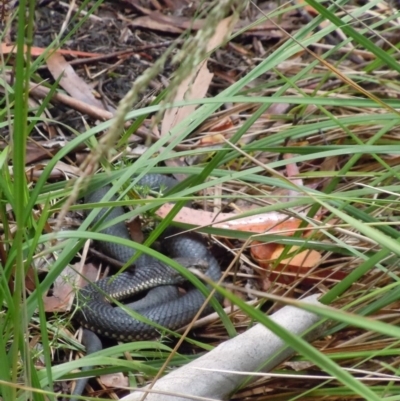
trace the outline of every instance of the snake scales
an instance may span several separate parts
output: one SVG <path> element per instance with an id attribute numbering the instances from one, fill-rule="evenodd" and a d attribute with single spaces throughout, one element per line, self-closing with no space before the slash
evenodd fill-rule
<path id="1" fill-rule="evenodd" d="M 76 301 L 78 305 L 76 317 L 80 324 L 98 334 L 124 341 L 128 341 L 155 338 L 160 335 L 158 328 L 133 317 L 120 308 L 116 308 L 108 302 L 104 293 L 121 300 L 145 287 L 150 280 L 155 286 L 162 285 L 169 287 L 172 282 L 166 277 L 165 270 L 172 270 L 150 255 L 142 254 L 136 260 L 134 270 L 125 271 L 113 279 L 107 278 L 100 280 L 93 284 L 89 284 L 78 292 Z M 204 295 L 197 288 L 191 288 L 183 295 L 168 301 L 163 300 L 162 290 L 155 288 L 135 309 L 143 316 L 153 322 L 170 330 L 175 330 L 189 323 L 205 301 Z M 218 281 L 221 275 L 220 268 L 217 261 L 208 249 L 200 235 L 193 233 L 186 233 L 168 238 L 164 235 L 161 245 L 162 251 L 172 258 L 176 258 L 180 261 L 193 260 L 196 268 L 197 261 L 203 261 L 209 266 L 205 273 L 212 281 Z M 175 179 L 166 176 L 157 174 L 148 174 L 139 181 L 138 185 L 158 192 L 162 189 L 170 190 L 178 183 Z M 124 245 L 108 242 L 102 242 L 98 244 L 104 253 L 125 264 L 134 256 L 135 250 Z M 121 222 L 103 230 L 102 233 L 130 240 L 130 236 L 125 224 Z M 94 191 L 84 198 L 86 203 L 99 203 L 110 187 L 104 187 Z M 124 214 L 123 207 L 114 207 L 103 220 L 110 221 Z M 99 221 L 107 210 L 103 208 L 97 216 L 95 222 Z M 209 306 L 204 309 L 204 314 L 210 311 Z"/>

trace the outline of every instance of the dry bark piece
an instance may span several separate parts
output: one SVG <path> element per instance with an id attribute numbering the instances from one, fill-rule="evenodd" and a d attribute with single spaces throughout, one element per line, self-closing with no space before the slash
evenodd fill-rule
<path id="1" fill-rule="evenodd" d="M 264 277 L 263 288 L 265 290 L 269 289 L 273 283 L 278 282 L 284 284 L 291 284 L 300 280 L 302 284 L 310 286 L 318 283 L 337 282 L 344 279 L 347 275 L 346 272 L 334 270 L 331 268 L 325 268 L 323 269 L 317 268 L 320 262 L 322 257 L 320 253 L 314 250 L 305 250 L 293 256 L 289 256 L 283 260 L 277 265 L 274 262 L 279 259 L 285 249 L 284 245 L 271 243 L 267 244 L 261 243 L 253 243 L 251 250 L 252 257 L 256 260 L 258 265 L 265 270 L 262 276 Z M 292 247 L 288 254 L 295 252 L 298 247 Z"/>
<path id="2" fill-rule="evenodd" d="M 241 218 L 237 218 L 237 214 L 233 213 L 217 213 L 197 210 L 187 207 L 183 207 L 173 219 L 176 222 L 184 223 L 202 227 L 207 226 L 229 230 L 235 230 L 258 233 L 273 232 L 283 232 L 287 234 L 298 228 L 302 222 L 300 219 L 290 218 L 285 214 L 274 212 L 255 215 Z M 171 204 L 164 204 L 156 212 L 159 217 L 165 218 L 175 205 Z"/>

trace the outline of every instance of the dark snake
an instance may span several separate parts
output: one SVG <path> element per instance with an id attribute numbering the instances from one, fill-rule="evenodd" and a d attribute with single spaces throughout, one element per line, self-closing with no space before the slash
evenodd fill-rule
<path id="1" fill-rule="evenodd" d="M 155 338 L 160 335 L 160 330 L 156 327 L 134 318 L 123 310 L 115 307 L 108 302 L 106 294 L 118 300 L 123 299 L 151 286 L 156 287 L 164 285 L 169 290 L 173 282 L 167 278 L 165 272 L 172 269 L 154 258 L 146 254 L 142 254 L 135 260 L 135 269 L 126 271 L 118 275 L 114 279 L 106 278 L 100 280 L 93 284 L 89 284 L 77 293 L 76 302 L 77 306 L 75 317 L 84 327 L 100 335 L 123 341 L 129 341 Z M 169 330 L 175 330 L 190 323 L 205 301 L 205 296 L 196 288 L 191 288 L 183 295 L 177 298 L 177 293 L 172 300 L 163 301 L 163 291 L 155 287 L 134 309 L 147 319 Z M 196 233 L 189 233 L 168 237 L 172 233 L 177 233 L 170 228 L 162 239 L 161 252 L 180 261 L 192 260 L 195 268 L 198 261 L 204 261 L 208 268 L 205 273 L 208 278 L 215 282 L 221 278 L 221 271 L 217 261 L 208 249 L 202 237 Z M 138 181 L 138 186 L 145 187 L 157 192 L 172 189 L 178 182 L 174 179 L 160 174 L 148 174 Z M 132 248 L 119 244 L 108 242 L 102 242 L 98 244 L 104 253 L 124 264 L 131 260 L 136 251 Z M 101 231 L 103 233 L 130 240 L 130 235 L 123 221 Z M 111 187 L 107 186 L 96 190 L 85 197 L 85 203 L 99 203 Z M 107 222 L 124 215 L 124 211 L 122 207 L 113 207 L 102 221 Z M 94 222 L 98 222 L 107 211 L 103 208 L 98 214 Z M 209 304 L 203 311 L 203 315 L 209 313 L 211 308 Z"/>
<path id="2" fill-rule="evenodd" d="M 135 260 L 135 268 L 119 274 L 113 278 L 104 278 L 86 286 L 76 293 L 74 318 L 84 327 L 82 341 L 86 347 L 87 355 L 102 349 L 101 341 L 95 333 L 122 341 L 152 339 L 160 336 L 159 328 L 134 318 L 123 309 L 115 307 L 108 301 L 109 297 L 120 300 L 152 287 L 144 298 L 127 306 L 136 311 L 142 316 L 162 327 L 173 331 L 190 323 L 204 303 L 206 298 L 197 288 L 191 288 L 181 297 L 175 284 L 184 282 L 173 269 L 147 254 L 142 254 Z M 162 236 L 162 252 L 187 267 L 193 267 L 205 271 L 206 276 L 216 283 L 221 278 L 221 271 L 218 263 L 207 247 L 202 237 L 196 233 L 186 233 L 172 237 L 168 235 L 180 233 L 170 227 Z M 148 174 L 138 181 L 138 185 L 156 192 L 173 189 L 178 183 L 175 179 L 160 174 Z M 109 242 L 102 242 L 98 244 L 103 252 L 125 265 L 136 253 L 134 249 L 123 245 Z M 114 207 L 104 216 L 108 209 L 102 209 L 92 223 L 97 224 L 102 218 L 104 223 L 124 215 L 123 207 Z M 125 223 L 121 222 L 102 230 L 103 233 L 129 240 L 131 239 Z M 99 203 L 111 187 L 106 186 L 96 190 L 85 197 L 85 203 Z M 76 401 L 83 392 L 88 378 L 82 378 L 77 381 L 70 401 Z M 209 313 L 212 309 L 209 303 L 203 310 L 202 315 Z M 92 366 L 85 366 L 81 371 L 90 370 Z M 220 302 L 218 293 L 215 297 Z M 110 201 L 117 200 L 114 196 Z"/>

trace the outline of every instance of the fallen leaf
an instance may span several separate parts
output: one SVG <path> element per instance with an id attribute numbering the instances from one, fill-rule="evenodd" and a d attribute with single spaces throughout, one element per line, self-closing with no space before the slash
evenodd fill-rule
<path id="1" fill-rule="evenodd" d="M 210 127 L 210 131 L 213 132 L 219 132 L 227 130 L 233 128 L 234 125 L 230 116 L 227 116 L 215 122 L 215 124 Z"/>
<path id="2" fill-rule="evenodd" d="M 132 6 L 136 11 L 140 12 L 145 15 L 149 15 L 152 11 L 152 10 L 145 8 L 140 5 L 138 0 L 125 0 L 126 3 Z"/>
<path id="3" fill-rule="evenodd" d="M 197 19 L 193 21 L 193 18 L 180 17 L 172 15 L 165 15 L 157 11 L 151 11 L 135 5 L 145 16 L 139 17 L 130 22 L 131 26 L 157 30 L 170 33 L 175 33 L 179 34 L 186 30 L 196 31 L 202 29 L 206 21 L 205 19 Z M 241 34 L 247 36 L 259 36 L 264 38 L 262 39 L 275 38 L 279 39 L 285 36 L 282 31 L 292 31 L 298 29 L 299 25 L 296 18 L 289 18 L 283 21 L 275 17 L 275 24 L 271 21 L 264 21 L 257 24 L 252 24 L 253 21 L 243 20 L 245 21 L 238 20 L 232 30 L 234 32 L 241 31 L 246 28 Z"/>
<path id="4" fill-rule="evenodd" d="M 129 230 L 130 236 L 132 240 L 140 244 L 144 242 L 144 236 L 141 225 L 141 221 L 140 218 L 136 217 L 132 219 L 127 223 L 127 226 Z"/>
<path id="5" fill-rule="evenodd" d="M 186 99 L 202 99 L 206 94 L 213 77 L 213 74 L 208 71 L 207 64 L 207 59 L 197 66 L 187 78 L 182 81 L 173 100 L 174 102 Z M 165 112 L 161 127 L 161 135 L 165 135 L 174 127 L 191 114 L 196 109 L 197 105 L 189 105 L 191 106 L 186 106 L 169 109 Z M 224 19 L 218 24 L 212 37 L 207 46 L 207 51 L 210 52 L 223 43 L 232 29 L 233 17 L 229 17 Z"/>
<path id="6" fill-rule="evenodd" d="M 80 77 L 78 75 L 72 67 L 61 54 L 53 53 L 46 61 L 48 68 L 55 80 L 59 80 L 60 86 L 69 94 L 74 98 L 92 106 L 99 108 L 104 108 L 103 103 L 93 95 L 93 89 Z"/>
<path id="7" fill-rule="evenodd" d="M 280 259 L 282 254 L 285 249 L 285 245 L 277 244 L 252 243 L 251 251 L 252 257 L 256 260 L 258 265 L 266 270 L 263 276 L 263 288 L 268 288 L 272 282 L 278 282 L 284 284 L 291 284 L 300 280 L 302 284 L 308 285 L 312 285 L 324 282 L 332 282 L 336 283 L 348 276 L 346 272 L 334 270 L 329 268 L 319 269 L 318 266 L 321 260 L 321 254 L 314 250 L 305 250 L 298 253 L 299 247 L 294 246 L 288 252 L 288 257 L 280 261 L 277 266 L 275 262 Z"/>
<path id="8" fill-rule="evenodd" d="M 72 294 L 73 292 L 73 286 L 75 282 L 77 275 L 76 271 L 69 266 L 67 266 L 59 276 L 55 279 L 53 286 L 52 296 L 47 296 L 43 298 L 45 311 L 48 312 L 58 312 L 65 311 L 69 310 L 72 304 L 73 298 Z"/>
<path id="9" fill-rule="evenodd" d="M 182 29 L 172 24 L 168 21 L 163 21 L 159 19 L 158 20 L 154 18 L 150 15 L 139 17 L 133 20 L 130 25 L 134 27 L 138 27 L 165 32 L 172 33 L 180 34 L 184 31 Z M 156 13 L 151 13 L 154 14 Z"/>
<path id="10" fill-rule="evenodd" d="M 219 133 L 220 134 L 207 135 L 202 138 L 201 139 L 199 142 L 200 145 L 205 146 L 215 145 L 218 144 L 225 143 L 225 139 L 224 135 Z"/>
<path id="11" fill-rule="evenodd" d="M 65 178 L 66 176 L 71 177 L 77 177 L 82 173 L 78 167 L 59 161 L 53 168 L 50 174 L 50 178 L 54 179 L 59 178 Z M 26 167 L 26 173 L 29 178 L 34 181 L 38 179 L 44 171 L 45 167 L 48 163 L 48 162 L 44 162 L 35 165 L 31 167 Z"/>
<path id="12" fill-rule="evenodd" d="M 52 95 L 51 100 L 53 101 L 57 101 L 75 110 L 77 110 L 94 118 L 100 119 L 102 121 L 110 119 L 114 117 L 114 112 L 106 111 L 103 107 L 99 108 L 73 98 L 63 93 L 57 92 Z M 47 88 L 42 85 L 36 83 L 30 82 L 29 85 L 29 94 L 42 99 L 48 97 L 51 90 Z M 12 83 L 13 76 L 10 73 L 6 72 L 6 78 L 8 83 Z M 127 126 L 129 123 L 127 121 Z"/>
<path id="13" fill-rule="evenodd" d="M 132 26 L 136 26 L 172 33 L 177 33 L 179 34 L 188 29 L 195 30 L 201 29 L 204 25 L 205 20 L 194 20 L 187 18 L 183 17 L 179 17 L 171 15 L 165 15 L 157 11 L 155 11 L 145 16 L 134 19 L 131 23 Z"/>
<path id="14" fill-rule="evenodd" d="M 218 144 L 225 143 L 225 138 L 227 133 L 233 132 L 234 125 L 230 117 L 226 117 L 217 121 L 215 124 L 210 126 L 209 130 L 211 133 L 203 136 L 200 140 L 199 143 L 200 146 L 210 146 Z M 213 132 L 218 132 L 217 134 Z M 204 135 L 204 130 L 203 133 Z"/>
<path id="15" fill-rule="evenodd" d="M 321 259 L 320 253 L 314 250 L 305 250 L 298 253 L 300 247 L 294 246 L 289 250 L 289 254 L 294 253 L 294 256 L 289 256 L 285 259 L 281 260 L 277 268 L 273 269 L 276 270 L 288 268 L 293 272 L 306 273 L 318 265 Z M 272 260 L 279 260 L 285 248 L 285 245 L 279 245 L 274 251 L 272 255 Z"/>
<path id="16" fill-rule="evenodd" d="M 41 160 L 48 159 L 56 154 L 60 148 L 56 146 L 52 149 L 47 148 L 43 146 L 43 144 L 39 142 L 35 142 L 34 140 L 30 139 L 26 146 L 26 158 L 25 160 L 26 164 L 29 164 L 41 161 Z"/>
<path id="17" fill-rule="evenodd" d="M 296 3 L 307 12 L 311 15 L 315 17 L 315 16 L 319 15 L 318 11 L 310 5 L 304 0 L 296 0 L 295 3 Z"/>
<path id="18" fill-rule="evenodd" d="M 117 388 L 128 387 L 129 385 L 128 377 L 124 376 L 121 372 L 116 373 L 101 375 L 100 378 L 101 383 L 106 387 L 111 388 Z"/>
<path id="19" fill-rule="evenodd" d="M 82 57 L 87 58 L 98 57 L 103 56 L 103 54 L 97 53 L 91 53 L 79 51 L 59 49 L 54 49 L 49 52 L 47 48 L 30 47 L 31 56 L 39 56 L 46 52 L 50 54 L 54 54 L 55 53 L 65 55 L 70 55 L 76 57 Z M 17 50 L 17 45 L 11 44 L 1 43 L 1 51 L 5 54 L 9 54 L 11 53 L 16 54 Z M 25 52 L 27 51 L 27 47 L 24 45 Z"/>
<path id="20" fill-rule="evenodd" d="M 33 267 L 29 267 L 29 268 L 25 276 L 25 284 L 26 288 L 30 291 L 34 291 L 36 287 L 35 278 L 35 271 Z"/>
<path id="21" fill-rule="evenodd" d="M 258 242 L 252 245 L 251 252 L 252 256 L 258 263 L 262 267 L 271 271 L 287 271 L 296 273 L 298 272 L 304 274 L 308 272 L 312 268 L 313 268 L 320 262 L 321 256 L 317 251 L 311 250 L 307 250 L 296 253 L 299 249 L 299 247 L 294 246 L 287 252 L 289 256 L 281 261 L 277 266 L 274 266 L 274 262 L 280 259 L 283 252 L 286 248 L 284 245 L 270 243 L 266 244 Z"/>
<path id="22" fill-rule="evenodd" d="M 264 266 L 268 263 L 272 261 L 273 261 L 272 257 L 274 253 L 278 246 L 278 244 L 274 243 L 262 243 L 258 241 L 253 241 L 251 249 L 251 253 L 254 259 L 255 259 L 260 263 L 264 264 Z"/>
<path id="23" fill-rule="evenodd" d="M 93 264 L 85 264 L 81 271 L 81 263 L 76 263 L 74 269 L 68 265 L 55 281 L 53 286 L 52 295 L 43 297 L 44 307 L 46 312 L 65 312 L 70 310 L 74 297 L 74 288 L 81 288 L 86 285 L 90 281 L 96 281 L 98 270 Z"/>

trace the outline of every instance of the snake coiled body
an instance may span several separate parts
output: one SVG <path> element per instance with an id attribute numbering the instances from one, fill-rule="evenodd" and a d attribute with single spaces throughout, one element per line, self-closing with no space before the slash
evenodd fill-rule
<path id="1" fill-rule="evenodd" d="M 160 335 L 160 330 L 153 326 L 133 317 L 120 308 L 113 307 L 108 301 L 104 293 L 118 299 L 123 299 L 125 294 L 137 292 L 150 274 L 154 277 L 154 270 L 159 271 L 160 284 L 165 285 L 170 284 L 162 277 L 165 266 L 155 258 L 142 254 L 136 259 L 135 269 L 117 275 L 114 279 L 106 278 L 85 287 L 77 293 L 77 320 L 85 327 L 101 335 L 124 341 L 128 341 L 155 338 Z M 182 296 L 168 301 L 144 300 L 139 309 L 140 314 L 154 323 L 170 330 L 175 330 L 189 323 L 193 318 L 205 301 L 204 295 L 196 288 L 191 288 Z M 183 258 L 203 260 L 209 265 L 205 274 L 213 281 L 218 281 L 221 276 L 220 266 L 205 244 L 202 237 L 195 233 L 187 233 L 168 238 L 172 231 L 168 231 L 162 238 L 162 252 L 173 258 Z M 99 244 L 103 252 L 125 264 L 134 256 L 135 250 L 124 245 L 108 242 L 102 242 Z M 157 191 L 164 189 L 168 190 L 174 187 L 178 182 L 173 179 L 159 174 L 149 174 L 139 181 L 138 185 L 148 187 L 152 190 Z M 103 233 L 130 240 L 130 235 L 124 223 L 119 223 L 101 231 Z M 85 197 L 85 203 L 99 203 L 110 187 L 103 187 Z M 120 207 L 114 207 L 103 220 L 110 221 L 122 215 L 125 211 Z M 97 221 L 105 214 L 105 208 L 97 216 Z M 203 311 L 207 314 L 210 310 L 210 305 Z M 158 298 L 156 293 L 153 298 Z"/>

